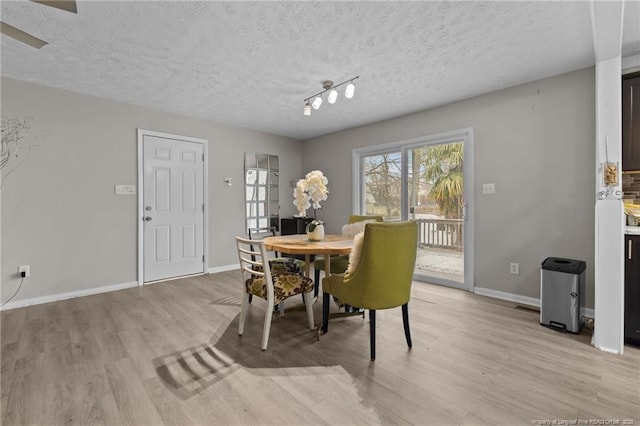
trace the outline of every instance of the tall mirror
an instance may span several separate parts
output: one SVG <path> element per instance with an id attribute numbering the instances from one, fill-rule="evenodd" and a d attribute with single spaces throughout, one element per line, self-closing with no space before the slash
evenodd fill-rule
<path id="1" fill-rule="evenodd" d="M 279 226 L 279 169 L 278 156 L 259 153 L 245 153 L 244 165 L 245 175 L 245 206 L 246 226 L 247 230 L 252 229 L 263 229 L 275 226 L 277 230 Z"/>

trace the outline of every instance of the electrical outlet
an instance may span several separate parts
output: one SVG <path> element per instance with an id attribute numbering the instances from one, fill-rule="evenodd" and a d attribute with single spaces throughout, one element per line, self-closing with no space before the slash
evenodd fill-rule
<path id="1" fill-rule="evenodd" d="M 18 274 L 21 276 L 23 272 L 25 273 L 25 277 L 29 277 L 30 275 L 30 265 L 19 265 L 18 268 Z"/>
<path id="2" fill-rule="evenodd" d="M 510 263 L 510 273 L 515 275 L 519 275 L 520 273 L 519 267 L 519 263 Z"/>

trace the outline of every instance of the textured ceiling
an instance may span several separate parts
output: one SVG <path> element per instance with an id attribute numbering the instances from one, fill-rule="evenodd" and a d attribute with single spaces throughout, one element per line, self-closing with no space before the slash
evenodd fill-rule
<path id="1" fill-rule="evenodd" d="M 590 66 L 594 61 L 589 2 L 186 2 L 127 2 L 79 1 L 76 15 L 27 1 L 1 1 L 2 20 L 49 42 L 41 51 L 2 36 L 2 76 L 296 138 L 304 139 L 386 119 L 526 82 Z M 333 106 L 326 103 L 310 117 L 303 116 L 303 99 L 322 90 L 321 81 L 329 79 L 337 83 L 359 74 L 355 98 L 348 100 L 341 96 Z M 623 53 L 640 53 L 640 8 L 625 22 Z"/>

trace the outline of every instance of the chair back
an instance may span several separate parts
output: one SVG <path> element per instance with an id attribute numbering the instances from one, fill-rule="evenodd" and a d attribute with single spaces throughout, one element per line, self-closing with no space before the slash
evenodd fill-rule
<path id="1" fill-rule="evenodd" d="M 248 235 L 250 240 L 261 240 L 267 237 L 276 236 L 276 229 L 275 225 L 270 227 L 262 228 L 248 228 Z M 275 257 L 279 256 L 279 252 L 275 252 Z"/>
<path id="2" fill-rule="evenodd" d="M 350 215 L 348 223 L 351 224 L 367 220 L 374 220 L 377 222 L 383 222 L 384 220 L 382 216 L 380 215 Z"/>
<path id="3" fill-rule="evenodd" d="M 364 237 L 360 260 L 354 271 L 344 277 L 344 284 L 352 283 L 359 286 L 359 301 L 349 302 L 355 306 L 367 309 L 386 309 L 403 305 L 409 301 L 416 259 L 417 243 L 417 225 L 415 221 L 402 222 L 366 223 Z"/>
<path id="4" fill-rule="evenodd" d="M 267 291 L 272 299 L 274 295 L 274 287 L 267 252 L 263 241 L 257 240 L 253 240 L 240 237 L 236 237 L 238 256 L 243 283 L 252 278 L 261 277 L 265 279 Z"/>
<path id="5" fill-rule="evenodd" d="M 276 230 L 277 232 L 275 225 L 270 227 L 260 228 L 249 228 L 248 233 L 249 239 L 256 240 L 262 239 L 266 237 L 272 236 L 276 236 Z"/>

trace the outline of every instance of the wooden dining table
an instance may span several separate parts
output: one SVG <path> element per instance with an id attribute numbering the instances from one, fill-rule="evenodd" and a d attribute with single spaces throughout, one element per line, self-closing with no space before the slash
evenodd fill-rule
<path id="1" fill-rule="evenodd" d="M 324 266 L 325 277 L 330 276 L 330 255 L 348 255 L 352 250 L 354 243 L 353 237 L 336 234 L 327 234 L 322 241 L 310 241 L 305 234 L 295 234 L 293 235 L 266 237 L 263 241 L 266 249 L 288 254 L 305 255 L 305 275 L 310 278 L 311 255 L 324 255 Z M 329 314 L 331 318 L 359 315 L 364 318 L 364 310 L 355 310 L 348 312 L 338 312 Z M 322 332 L 322 328 L 318 326 L 318 340 Z"/>
<path id="2" fill-rule="evenodd" d="M 325 263 L 324 268 L 325 276 L 330 276 L 330 255 L 347 255 L 351 252 L 354 242 L 353 237 L 346 236 L 338 234 L 327 234 L 322 241 L 309 241 L 306 234 L 296 234 L 292 235 L 267 237 L 263 241 L 266 249 L 287 254 L 305 255 L 305 275 L 310 278 L 310 273 L 311 255 L 324 255 Z"/>

